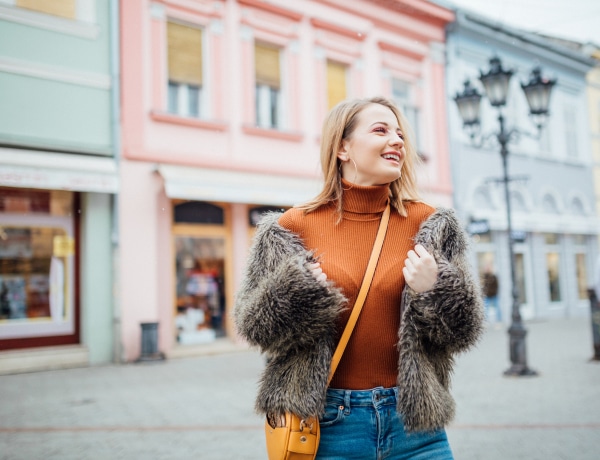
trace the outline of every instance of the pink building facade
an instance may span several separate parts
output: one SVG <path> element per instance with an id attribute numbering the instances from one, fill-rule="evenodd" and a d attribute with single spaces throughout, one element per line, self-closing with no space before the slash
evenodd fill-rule
<path id="1" fill-rule="evenodd" d="M 322 120 L 332 104 L 343 98 L 381 95 L 395 99 L 413 125 L 419 151 L 425 160 L 420 175 L 424 198 L 433 205 L 451 205 L 452 191 L 449 162 L 444 83 L 444 27 L 454 19 L 453 12 L 423 0 L 269 0 L 130 0 L 121 3 L 122 122 L 122 152 L 120 163 L 118 287 L 122 361 L 136 360 L 141 354 L 142 323 L 158 323 L 158 349 L 169 357 L 211 351 L 236 340 L 230 315 L 257 216 L 266 209 L 285 208 L 314 197 L 320 188 L 319 143 Z"/>

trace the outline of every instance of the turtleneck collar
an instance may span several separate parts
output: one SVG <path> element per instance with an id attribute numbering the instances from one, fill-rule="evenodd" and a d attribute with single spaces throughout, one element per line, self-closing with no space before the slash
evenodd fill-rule
<path id="1" fill-rule="evenodd" d="M 376 218 L 378 218 L 385 208 L 389 197 L 389 184 L 370 186 L 360 186 L 347 181 L 342 178 L 343 193 L 342 202 L 344 217 L 350 217 L 350 215 L 364 214 L 368 214 Z"/>

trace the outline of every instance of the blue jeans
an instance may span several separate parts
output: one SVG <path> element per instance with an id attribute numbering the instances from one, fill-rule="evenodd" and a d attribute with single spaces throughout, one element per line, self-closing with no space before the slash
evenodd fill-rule
<path id="1" fill-rule="evenodd" d="M 374 389 L 361 391 L 328 389 L 325 413 L 320 421 L 321 437 L 317 456 L 317 460 L 347 460 L 351 459 L 370 460 L 392 459 L 397 460 L 454 460 L 444 428 L 428 432 L 407 433 L 404 428 L 403 419 L 396 411 L 397 388 L 386 389 L 379 387 Z"/>
<path id="2" fill-rule="evenodd" d="M 491 309 L 495 309 L 496 311 L 496 319 L 497 323 L 502 321 L 500 308 L 498 304 L 498 300 L 497 296 L 492 296 L 494 297 L 484 297 L 484 300 L 486 317 L 489 321 Z"/>

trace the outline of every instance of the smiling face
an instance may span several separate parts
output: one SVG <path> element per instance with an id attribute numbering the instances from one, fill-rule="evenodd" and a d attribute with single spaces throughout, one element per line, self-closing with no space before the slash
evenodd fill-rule
<path id="1" fill-rule="evenodd" d="M 357 115 L 355 128 L 342 142 L 342 146 L 337 156 L 342 162 L 342 177 L 346 180 L 358 185 L 366 186 L 388 184 L 399 178 L 406 154 L 402 132 L 397 118 L 391 109 L 378 103 L 371 103 L 363 108 Z"/>

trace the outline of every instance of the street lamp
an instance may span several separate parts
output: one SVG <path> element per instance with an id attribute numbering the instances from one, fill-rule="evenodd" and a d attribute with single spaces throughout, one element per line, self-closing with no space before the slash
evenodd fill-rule
<path id="1" fill-rule="evenodd" d="M 499 143 L 503 169 L 503 176 L 500 181 L 504 183 L 504 190 L 506 206 L 511 281 L 512 287 L 512 307 L 511 324 L 508 331 L 510 339 L 509 347 L 511 367 L 503 373 L 510 376 L 523 376 L 538 375 L 535 371 L 528 367 L 526 357 L 526 345 L 525 338 L 527 332 L 523 324 L 520 310 L 518 286 L 516 280 L 515 257 L 511 212 L 508 169 L 507 161 L 509 152 L 507 146 L 514 136 L 521 134 L 517 129 L 506 129 L 504 116 L 501 109 L 506 105 L 510 82 L 513 72 L 502 67 L 501 60 L 497 57 L 492 57 L 489 62 L 490 68 L 486 73 L 480 72 L 479 79 L 483 85 L 487 97 L 491 105 L 498 110 L 499 131 L 493 134 Z M 525 94 L 530 110 L 530 116 L 540 132 L 547 118 L 551 91 L 556 80 L 542 77 L 540 67 L 533 70 L 529 81 L 521 86 Z M 462 93 L 457 93 L 454 99 L 456 103 L 463 122 L 463 127 L 473 140 L 480 127 L 479 107 L 482 95 L 466 80 Z"/>

